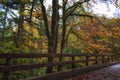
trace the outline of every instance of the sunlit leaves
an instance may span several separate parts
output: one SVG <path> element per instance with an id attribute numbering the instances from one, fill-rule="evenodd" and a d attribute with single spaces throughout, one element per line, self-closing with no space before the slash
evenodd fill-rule
<path id="1" fill-rule="evenodd" d="M 28 23 L 24 23 L 24 28 L 27 32 L 31 34 L 35 37 L 37 37 L 35 38 L 39 37 L 38 29 L 29 25 Z"/>

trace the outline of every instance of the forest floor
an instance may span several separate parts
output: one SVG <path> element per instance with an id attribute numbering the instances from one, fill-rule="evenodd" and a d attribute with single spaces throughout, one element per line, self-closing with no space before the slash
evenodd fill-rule
<path id="1" fill-rule="evenodd" d="M 97 70 L 98 71 L 93 71 L 86 74 L 85 74 L 75 77 L 68 79 L 69 80 L 120 80 L 120 64 L 116 64 L 116 65 L 111 66 Z"/>

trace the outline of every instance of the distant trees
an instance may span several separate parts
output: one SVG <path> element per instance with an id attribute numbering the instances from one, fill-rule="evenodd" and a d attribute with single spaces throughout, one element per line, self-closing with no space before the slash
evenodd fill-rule
<path id="1" fill-rule="evenodd" d="M 106 53 L 118 54 L 119 52 L 119 50 L 118 50 L 120 47 L 120 46 L 116 45 L 119 44 L 119 32 L 120 28 L 118 24 L 119 20 L 120 19 L 114 19 L 116 18 L 109 19 L 103 17 L 95 19 L 92 19 L 92 23 L 91 20 L 87 18 L 87 19 L 86 23 L 85 20 L 84 19 L 80 19 L 80 21 L 78 25 L 75 27 L 79 27 L 80 25 L 80 30 L 77 28 L 72 31 L 72 35 L 73 34 L 76 36 L 77 40 L 74 39 L 74 46 L 75 48 L 75 44 L 79 50 L 83 53 L 83 52 L 87 53 L 91 53 L 92 54 L 96 52 L 97 50 L 97 53 L 103 54 Z M 79 44 L 77 41 L 78 40 L 79 40 Z M 69 41 L 71 41 L 70 38 Z M 79 46 L 77 45 L 78 43 L 79 45 Z M 84 21 L 85 23 L 83 23 Z"/>
<path id="2" fill-rule="evenodd" d="M 92 18 L 94 17 L 90 14 L 92 13 L 87 12 L 84 7 L 88 8 L 87 7 L 83 5 L 89 5 L 87 4 L 83 4 L 89 2 L 89 0 L 77 1 L 62 0 L 60 4 L 60 1 L 53 0 L 52 3 L 51 8 L 47 8 L 44 3 L 44 0 L 31 0 L 33 1 L 27 0 L 24 1 L 20 0 L 4 0 L 6 1 L 1 1 L 1 5 L 5 7 L 1 9 L 5 10 L 3 12 L 3 14 L 1 11 L 1 16 L 5 16 L 3 17 L 5 18 L 1 17 L 1 22 L 2 26 L 1 31 L 1 40 L 4 41 L 6 30 L 7 27 L 4 27 L 10 25 L 13 29 L 13 26 L 16 32 L 11 34 L 14 34 L 14 42 L 16 46 L 16 47 L 20 47 L 20 45 L 24 43 L 26 46 L 29 46 L 29 44 L 28 44 L 26 45 L 26 42 L 24 42 L 27 36 L 28 37 L 30 38 L 30 36 L 34 38 L 32 39 L 35 39 L 32 32 L 27 30 L 28 28 L 27 28 L 29 25 L 29 28 L 34 28 L 39 34 L 38 33 L 39 38 L 40 36 L 44 36 L 47 38 L 47 42 L 44 44 L 48 45 L 48 52 L 51 53 L 58 53 L 56 52 L 63 53 L 64 51 L 64 49 L 67 41 L 69 30 L 71 31 L 75 27 L 71 28 L 70 29 L 71 24 L 69 24 L 72 19 L 76 17 L 87 17 Z M 79 21 L 80 20 L 76 21 L 79 22 Z M 40 38 L 39 41 L 40 43 Z M 77 20 L 76 18 L 75 20 Z M 10 24 L 11 22 L 11 26 Z M 39 44 L 38 42 L 37 44 Z M 117 4 L 117 1 L 116 2 Z M 14 11 L 15 10 L 17 11 Z M 15 27 L 16 26 L 18 27 Z"/>
<path id="3" fill-rule="evenodd" d="M 23 52 L 27 52 L 34 53 L 32 52 L 47 53 L 45 52 L 52 53 L 77 53 L 75 52 L 82 53 L 95 53 L 96 51 L 101 52 L 111 52 L 118 53 L 119 49 L 119 23 L 119 19 L 106 19 L 102 17 L 96 18 L 99 16 L 92 14 L 94 13 L 89 12 L 90 6 L 88 6 L 91 2 L 95 3 L 95 0 L 52 0 L 52 5 L 49 6 L 49 7 L 45 5 L 45 0 L 2 0 L 4 1 L 0 1 L 1 8 L 0 15 L 0 32 L 1 38 L 0 45 L 4 47 L 0 47 L 0 52 L 6 52 L 4 53 L 13 52 L 19 52 L 17 53 Z M 48 73 L 53 71 L 51 66 L 47 71 Z M 53 59 L 49 57 L 48 61 L 53 61 Z M 58 71 L 59 69 L 60 71 L 60 65 L 59 67 Z M 100 0 L 103 1 L 107 1 L 105 0 Z M 116 4 L 117 4 L 117 0 L 116 0 Z M 62 60 L 61 58 L 60 61 Z"/>

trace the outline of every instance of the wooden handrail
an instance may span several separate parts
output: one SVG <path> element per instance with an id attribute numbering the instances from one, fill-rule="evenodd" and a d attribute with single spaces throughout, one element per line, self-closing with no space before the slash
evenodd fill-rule
<path id="1" fill-rule="evenodd" d="M 112 56 L 112 54 L 22 54 L 18 53 L 20 54 L 13 53 L 5 54 L 6 53 L 2 54 L 0 52 L 0 58 L 35 58 L 48 57 L 67 57 L 80 56 Z"/>
<path id="2" fill-rule="evenodd" d="M 8 80 L 9 73 L 13 71 L 22 70 L 38 69 L 39 68 L 53 66 L 61 66 L 70 64 L 72 65 L 72 69 L 76 68 L 75 65 L 77 63 L 85 63 L 87 67 L 88 65 L 89 67 L 89 62 L 94 61 L 97 65 L 101 60 L 101 63 L 112 62 L 115 60 L 120 60 L 119 57 L 119 55 L 115 56 L 117 55 L 109 54 L 18 54 L 14 53 L 2 54 L 1 52 L 0 57 L 0 59 L 6 59 L 6 62 L 4 66 L 3 65 L 1 66 L 0 64 L 0 73 L 3 73 L 3 80 Z M 55 61 L 51 62 L 47 61 L 43 63 L 36 64 L 32 64 L 16 65 L 10 65 L 11 60 L 14 59 L 18 59 L 25 58 L 29 59 L 30 58 L 54 58 L 52 59 L 57 58 L 61 58 L 63 59 L 65 57 L 69 57 L 72 59 L 69 61 L 61 61 L 53 62 Z M 84 59 L 82 60 L 76 60 L 75 56 L 76 57 L 80 57 L 78 58 L 84 57 Z"/>

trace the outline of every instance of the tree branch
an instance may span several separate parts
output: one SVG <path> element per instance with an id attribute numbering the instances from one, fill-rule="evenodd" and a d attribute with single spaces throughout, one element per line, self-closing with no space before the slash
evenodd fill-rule
<path id="1" fill-rule="evenodd" d="M 43 0 L 40 0 L 42 12 L 44 22 L 46 34 L 48 39 L 50 39 L 50 34 L 48 24 L 48 20 L 46 12 L 46 9 L 43 3 Z"/>
<path id="2" fill-rule="evenodd" d="M 67 19 L 75 10 L 78 6 L 84 3 L 90 1 L 88 0 L 84 0 L 83 2 L 79 1 L 78 1 L 68 8 L 67 8 L 65 12 L 66 16 Z M 71 9 L 72 9 L 72 10 L 71 11 Z"/>
<path id="3" fill-rule="evenodd" d="M 84 3 L 90 1 L 88 0 L 84 0 L 83 2 L 79 1 L 78 1 L 71 6 L 67 9 L 66 8 L 66 12 L 70 10 L 70 9 L 80 5 Z"/>
<path id="4" fill-rule="evenodd" d="M 84 14 L 78 14 L 72 13 L 74 14 L 70 14 L 70 16 L 74 16 L 85 17 L 96 18 L 96 17 L 90 15 Z"/>

